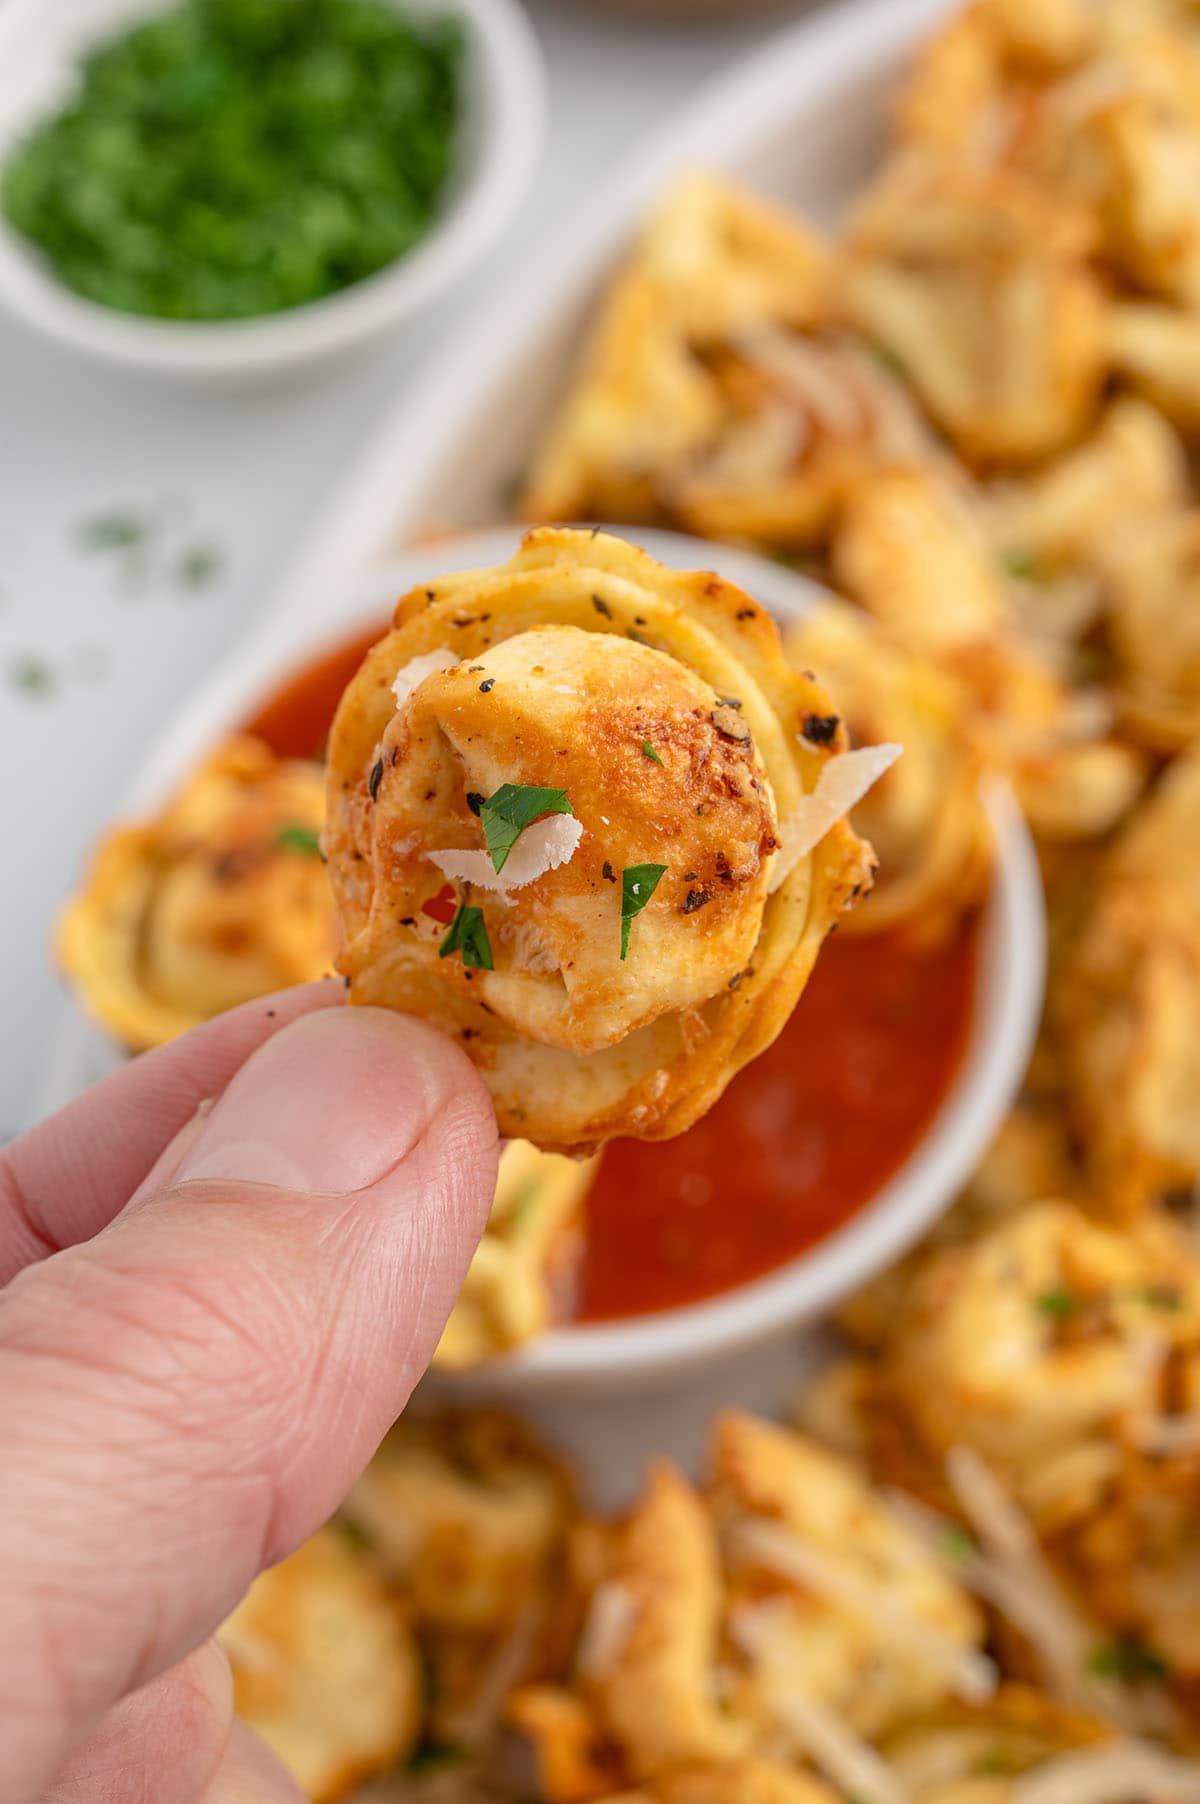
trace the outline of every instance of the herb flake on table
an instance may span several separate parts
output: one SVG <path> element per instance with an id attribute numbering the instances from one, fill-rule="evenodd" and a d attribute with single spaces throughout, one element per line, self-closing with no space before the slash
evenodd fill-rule
<path id="1" fill-rule="evenodd" d="M 456 911 L 448 932 L 439 949 L 439 957 L 445 958 L 456 952 L 461 953 L 463 966 L 491 971 L 495 968 L 481 908 L 462 904 Z"/>
<path id="2" fill-rule="evenodd" d="M 58 687 L 58 678 L 56 672 L 44 659 L 31 654 L 18 656 L 9 666 L 9 680 L 12 687 L 31 698 L 40 700 L 49 699 Z"/>
<path id="3" fill-rule="evenodd" d="M 537 820 L 548 814 L 572 814 L 573 810 L 564 790 L 524 785 L 505 784 L 481 804 L 478 811 L 488 852 L 497 875 L 501 872 L 521 833 Z"/>
<path id="4" fill-rule="evenodd" d="M 620 957 L 623 962 L 628 954 L 631 924 L 651 899 L 668 867 L 660 864 L 647 863 L 625 868 L 622 872 L 621 917 L 621 941 Z"/>

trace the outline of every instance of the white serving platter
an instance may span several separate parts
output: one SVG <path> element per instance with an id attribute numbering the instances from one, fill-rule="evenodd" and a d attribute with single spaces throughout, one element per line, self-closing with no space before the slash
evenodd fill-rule
<path id="1" fill-rule="evenodd" d="M 448 536 L 501 520 L 513 485 L 575 362 L 584 322 L 623 246 L 673 174 L 694 166 L 718 167 L 830 224 L 869 176 L 884 143 L 887 98 L 915 45 L 948 9 L 947 0 L 859 0 L 786 30 L 702 94 L 585 205 L 569 234 L 545 251 L 516 290 L 480 310 L 472 330 L 436 361 L 364 452 L 278 591 L 264 623 L 188 708 L 148 761 L 128 807 L 153 806 L 221 730 L 246 716 L 269 685 L 263 679 L 348 634 L 394 589 L 404 549 L 423 544 L 434 571 L 471 563 Z M 490 1374 L 478 1390 L 515 1399 L 579 1462 L 597 1503 L 618 1502 L 636 1486 L 647 1452 L 659 1450 L 694 1465 L 711 1412 L 724 1401 L 777 1410 L 819 1354 L 815 1337 L 792 1332 L 756 1346 L 750 1334 L 721 1366 L 682 1375 L 670 1360 L 642 1371 L 642 1388 L 604 1396 L 567 1368 L 550 1385 L 537 1379 L 554 1350 L 531 1351 Z M 860 1269 L 896 1255 L 945 1204 L 980 1152 L 1019 1080 L 1039 1011 L 1043 924 L 1031 851 L 1019 819 L 1002 796 L 993 806 L 1007 856 L 992 904 L 983 964 L 996 1008 L 1007 996 L 994 951 L 1003 923 L 1024 937 L 1026 982 L 991 1024 L 994 1080 L 966 1138 L 959 1137 L 940 1184 Z M 112 1056 L 76 1015 L 60 1037 L 41 1100 L 49 1108 L 93 1079 Z M 711 545 L 702 560 L 744 581 L 747 555 Z M 767 605 L 794 576 L 750 559 L 771 574 Z M 844 1258 L 835 1235 L 817 1257 Z"/>

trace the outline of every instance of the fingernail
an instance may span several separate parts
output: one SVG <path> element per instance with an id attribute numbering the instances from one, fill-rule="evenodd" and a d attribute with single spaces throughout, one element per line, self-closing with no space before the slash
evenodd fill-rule
<path id="1" fill-rule="evenodd" d="M 252 1056 L 213 1107 L 178 1167 L 174 1182 L 221 1179 L 268 1185 L 301 1193 L 346 1195 L 377 1183 L 403 1159 L 461 1081 L 460 1054 L 450 1041 L 413 1019 L 373 1009 L 342 1007 L 312 1014 L 282 1030 Z"/>

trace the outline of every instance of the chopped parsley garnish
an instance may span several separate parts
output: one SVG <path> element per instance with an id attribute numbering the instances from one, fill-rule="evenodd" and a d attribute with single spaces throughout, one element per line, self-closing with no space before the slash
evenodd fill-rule
<path id="1" fill-rule="evenodd" d="M 280 827 L 275 837 L 275 844 L 279 849 L 297 852 L 306 856 L 320 858 L 321 854 L 318 834 L 316 830 L 297 822 L 289 822 Z"/>
<path id="2" fill-rule="evenodd" d="M 1002 567 L 1009 576 L 1021 580 L 1033 580 L 1038 574 L 1038 564 L 1036 556 L 1030 552 L 1017 549 L 1010 549 L 1001 553 L 1000 560 Z"/>
<path id="3" fill-rule="evenodd" d="M 448 932 L 439 949 L 439 957 L 444 958 L 460 951 L 464 966 L 491 971 L 494 967 L 492 954 L 484 923 L 482 911 L 479 907 L 460 905 L 456 910 Z"/>
<path id="4" fill-rule="evenodd" d="M 1057 1287 L 1041 1293 L 1035 1299 L 1036 1306 L 1040 1313 L 1054 1320 L 1065 1320 L 1077 1312 L 1082 1306 L 1082 1299 L 1075 1293 L 1063 1287 Z"/>
<path id="5" fill-rule="evenodd" d="M 0 177 L 0 206 L 10 226 L 43 253 L 64 286 L 118 311 L 173 319 L 234 320 L 291 308 L 346 288 L 405 255 L 425 236 L 437 215 L 457 161 L 465 35 L 449 0 L 444 13 L 365 0 L 185 0 L 147 17 L 125 20 L 82 59 L 73 90 L 11 150 Z"/>
<path id="6" fill-rule="evenodd" d="M 478 811 L 494 869 L 499 875 L 522 831 L 538 819 L 548 814 L 571 814 L 573 810 L 564 790 L 521 785 L 505 784 L 483 803 Z"/>
<path id="7" fill-rule="evenodd" d="M 648 740 L 643 740 L 642 753 L 644 757 L 654 762 L 661 767 L 665 769 L 665 765 L 663 760 L 657 751 Z"/>
<path id="8" fill-rule="evenodd" d="M 1169 1284 L 1157 1283 L 1145 1286 L 1139 1293 L 1141 1301 L 1149 1307 L 1166 1312 L 1177 1313 L 1183 1308 L 1183 1297 L 1179 1289 Z"/>
<path id="9" fill-rule="evenodd" d="M 219 575 L 224 562 L 223 555 L 218 547 L 210 543 L 197 543 L 186 548 L 179 558 L 176 569 L 177 580 L 181 586 L 192 590 L 205 587 Z"/>
<path id="10" fill-rule="evenodd" d="M 959 1524 L 948 1523 L 939 1535 L 939 1546 L 943 1557 L 948 1563 L 958 1566 L 965 1564 L 977 1552 L 977 1545 L 971 1533 Z"/>
<path id="11" fill-rule="evenodd" d="M 622 874 L 621 917 L 621 944 L 620 957 L 622 961 L 627 957 L 632 920 L 642 911 L 653 895 L 668 867 L 664 865 L 649 863 L 623 869 Z"/>
<path id="12" fill-rule="evenodd" d="M 1169 1666 L 1153 1649 L 1132 1635 L 1097 1647 L 1090 1654 L 1087 1663 L 1088 1672 L 1097 1677 L 1113 1678 L 1132 1683 L 1166 1680 L 1169 1676 Z"/>
<path id="13" fill-rule="evenodd" d="M 461 1764 L 468 1758 L 469 1750 L 459 1745 L 424 1742 L 413 1752 L 404 1770 L 413 1775 L 427 1775 Z"/>
<path id="14" fill-rule="evenodd" d="M 78 540 L 83 549 L 89 551 L 127 551 L 142 547 L 158 528 L 155 520 L 128 510 L 115 510 L 84 520 L 78 530 Z"/>
<path id="15" fill-rule="evenodd" d="M 10 669 L 10 680 L 15 688 L 34 698 L 46 699 L 53 693 L 57 685 L 57 679 L 54 670 L 42 659 L 32 655 L 26 655 L 15 660 Z"/>

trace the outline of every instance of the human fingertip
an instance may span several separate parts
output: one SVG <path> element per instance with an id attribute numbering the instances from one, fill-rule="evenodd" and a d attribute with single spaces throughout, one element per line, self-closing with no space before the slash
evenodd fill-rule
<path id="1" fill-rule="evenodd" d="M 396 1168 L 435 1122 L 451 1123 L 484 1153 L 497 1136 L 484 1086 L 467 1059 L 445 1035 L 410 1017 L 370 1008 L 337 1008 L 311 1013 L 272 1036 L 241 1068 L 187 1146 L 173 1182 L 218 1180 L 265 1184 L 303 1194 L 350 1194 L 370 1188 Z"/>

